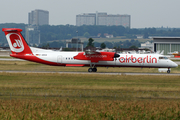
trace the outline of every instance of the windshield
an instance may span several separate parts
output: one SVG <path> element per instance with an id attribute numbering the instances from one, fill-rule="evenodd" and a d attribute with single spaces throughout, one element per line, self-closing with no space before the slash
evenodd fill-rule
<path id="1" fill-rule="evenodd" d="M 169 58 L 162 56 L 164 57 L 159 57 L 159 59 L 167 59 Z"/>

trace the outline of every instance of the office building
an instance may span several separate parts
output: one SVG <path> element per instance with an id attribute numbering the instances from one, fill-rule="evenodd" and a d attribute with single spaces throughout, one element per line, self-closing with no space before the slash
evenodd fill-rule
<path id="1" fill-rule="evenodd" d="M 29 45 L 33 46 L 35 45 L 39 45 L 40 43 L 40 33 L 39 26 L 42 25 L 49 25 L 49 13 L 48 11 L 36 9 L 37 10 L 32 11 L 29 13 L 28 14 L 28 26 L 26 26 L 26 39 Z"/>
<path id="2" fill-rule="evenodd" d="M 43 25 L 48 25 L 49 23 L 49 12 L 44 10 L 40 10 L 36 9 L 37 10 L 31 11 L 28 15 L 28 24 L 31 25 L 38 25 L 36 26 Z"/>
<path id="3" fill-rule="evenodd" d="M 101 13 L 95 12 L 97 13 L 84 13 L 80 15 L 76 15 L 76 26 L 89 25 L 98 25 L 113 26 L 113 25 L 118 26 L 122 25 L 122 26 L 130 28 L 130 19 L 131 21 L 130 15 L 118 15 L 120 14 L 114 15 L 109 15 L 106 13 Z"/>

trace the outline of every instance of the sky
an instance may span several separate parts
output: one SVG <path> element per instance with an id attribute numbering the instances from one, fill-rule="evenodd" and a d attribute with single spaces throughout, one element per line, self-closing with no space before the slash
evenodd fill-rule
<path id="1" fill-rule="evenodd" d="M 72 25 L 76 25 L 76 15 L 84 13 L 95 13 L 96 11 L 101 12 L 105 12 L 108 14 L 126 14 L 131 15 L 131 28 L 138 28 L 161 27 L 180 28 L 180 0 L 0 0 L 0 24 L 3 23 L 23 23 L 27 24 L 28 22 L 28 13 L 36 9 L 46 10 L 49 11 L 49 24 L 52 25 L 64 25 L 68 24 Z"/>

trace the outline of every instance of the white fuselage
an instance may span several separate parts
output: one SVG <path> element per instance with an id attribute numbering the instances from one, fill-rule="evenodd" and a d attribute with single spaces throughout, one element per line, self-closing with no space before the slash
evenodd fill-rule
<path id="1" fill-rule="evenodd" d="M 74 66 L 79 65 L 86 66 L 90 66 L 90 64 L 93 64 L 96 66 L 102 66 L 106 67 L 110 66 L 115 67 L 149 67 L 162 68 L 166 68 L 177 67 L 177 64 L 162 55 L 156 54 L 120 54 L 119 53 L 120 57 L 116 58 L 115 57 L 113 61 L 100 61 L 95 63 L 91 63 L 91 61 L 89 60 L 78 60 L 74 59 L 74 55 L 75 56 L 80 52 L 65 52 L 49 50 L 45 50 L 37 48 L 31 47 L 30 47 L 32 51 L 33 55 L 34 55 L 40 59 L 42 60 L 51 62 L 56 63 L 59 65 L 68 66 Z"/>

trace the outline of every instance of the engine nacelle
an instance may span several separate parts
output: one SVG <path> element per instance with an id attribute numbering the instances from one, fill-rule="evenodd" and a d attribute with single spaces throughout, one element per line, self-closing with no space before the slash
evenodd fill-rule
<path id="1" fill-rule="evenodd" d="M 74 56 L 74 59 L 81 60 L 90 60 L 92 62 L 107 61 L 113 61 L 114 59 L 115 58 L 120 56 L 120 55 L 114 52 L 97 52 L 94 54 L 85 54 L 85 52 L 81 52 L 80 54 L 79 52 L 77 56 Z"/>

